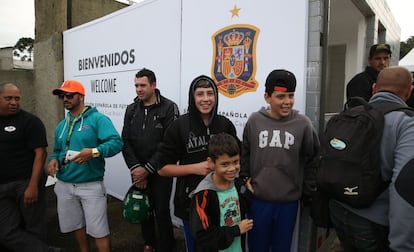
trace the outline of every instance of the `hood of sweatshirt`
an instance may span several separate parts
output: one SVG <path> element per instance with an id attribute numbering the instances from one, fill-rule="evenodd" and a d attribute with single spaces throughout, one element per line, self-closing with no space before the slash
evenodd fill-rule
<path id="1" fill-rule="evenodd" d="M 218 188 L 214 183 L 212 177 L 214 173 L 215 172 L 211 172 L 199 183 L 195 190 L 194 190 L 190 193 L 190 197 L 191 197 L 197 193 L 204 190 L 210 190 L 218 192 L 223 190 Z M 228 188 L 232 188 L 234 185 L 234 181 L 232 181 L 230 187 Z"/>
<path id="2" fill-rule="evenodd" d="M 195 86 L 199 81 L 204 80 L 208 82 L 213 89 L 215 97 L 215 103 L 210 115 L 208 126 L 210 125 L 214 118 L 217 113 L 218 107 L 218 90 L 214 80 L 209 77 L 204 75 L 199 75 L 201 76 L 196 77 L 192 82 L 189 89 L 189 98 L 188 113 L 192 116 L 198 117 L 201 121 L 202 120 L 200 112 L 197 108 L 195 104 L 195 99 L 194 95 L 195 91 Z"/>
<path id="3" fill-rule="evenodd" d="M 78 121 L 80 121 L 79 127 L 76 128 L 78 129 L 72 129 L 80 131 L 82 129 L 84 120 L 86 118 L 93 113 L 97 113 L 98 112 L 96 108 L 96 107 L 85 106 L 84 109 L 84 111 L 76 118 L 69 113 L 71 112 L 67 112 L 67 116 L 66 116 L 64 125 L 61 129 L 59 136 L 59 138 L 62 138 L 62 136 L 66 129 L 67 128 L 69 127 L 70 123 L 71 122 L 75 120 Z"/>

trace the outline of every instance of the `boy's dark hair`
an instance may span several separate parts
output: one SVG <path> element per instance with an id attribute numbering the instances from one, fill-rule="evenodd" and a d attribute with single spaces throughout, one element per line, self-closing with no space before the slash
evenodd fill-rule
<path id="1" fill-rule="evenodd" d="M 205 78 L 201 78 L 201 79 L 197 81 L 197 82 L 194 86 L 194 91 L 197 88 L 208 88 L 212 87 L 213 83 L 212 84 L 210 80 Z"/>
<path id="2" fill-rule="evenodd" d="M 219 156 L 225 154 L 226 154 L 230 157 L 233 157 L 240 154 L 240 148 L 238 142 L 235 137 L 227 133 L 218 133 L 220 134 L 213 135 L 209 141 L 208 149 L 209 153 L 209 157 L 214 161 L 216 161 Z"/>
<path id="3" fill-rule="evenodd" d="M 156 82 L 156 77 L 153 71 L 150 70 L 145 68 L 142 68 L 141 70 L 137 72 L 135 76 L 136 78 L 147 77 L 150 83 L 152 84 L 152 83 Z"/>

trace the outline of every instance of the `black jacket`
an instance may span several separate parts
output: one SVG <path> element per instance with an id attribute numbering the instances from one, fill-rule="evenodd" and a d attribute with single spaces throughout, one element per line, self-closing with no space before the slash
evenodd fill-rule
<path id="1" fill-rule="evenodd" d="M 240 221 L 246 218 L 246 214 L 249 208 L 251 199 L 253 195 L 244 187 L 244 183 L 239 179 L 236 179 L 234 185 L 238 194 L 238 203 L 234 204 L 234 212 L 226 212 L 224 217 L 231 221 L 226 223 L 226 225 L 221 225 L 221 208 L 217 193 L 222 190 L 216 187 L 212 179 L 212 173 L 209 173 L 197 187 L 193 193 L 191 206 L 190 217 L 189 221 L 192 234 L 195 240 L 195 252 L 215 252 L 229 247 L 233 242 L 236 237 L 241 236 L 241 247 L 244 252 L 245 250 L 245 235 L 241 235 L 238 225 L 239 223 L 237 219 L 232 219 L 237 216 L 238 209 L 240 212 Z M 245 191 L 242 195 L 241 191 Z"/>
<path id="2" fill-rule="evenodd" d="M 369 66 L 368 65 L 364 71 L 365 72 L 362 72 L 353 77 L 347 85 L 346 92 L 347 99 L 351 98 L 356 96 L 364 98 L 367 102 L 372 96 L 372 85 L 376 82 L 379 72 L 377 71 L 373 68 Z"/>
<path id="3" fill-rule="evenodd" d="M 128 105 L 124 118 L 124 124 L 122 132 L 122 138 L 124 142 L 124 147 L 122 152 L 125 162 L 130 170 L 142 165 L 148 172 L 153 173 L 157 171 L 150 166 L 146 164 L 155 152 L 159 143 L 160 143 L 164 134 L 165 130 L 179 115 L 179 111 L 177 105 L 172 101 L 162 96 L 157 88 L 156 90 L 157 99 L 156 103 L 150 106 L 144 106 L 142 102 L 137 98 L 134 99 L 134 103 Z"/>
<path id="4" fill-rule="evenodd" d="M 173 122 L 166 132 L 164 138 L 156 155 L 152 157 L 150 162 L 153 167 L 160 169 L 167 164 L 176 164 L 177 162 L 181 165 L 196 163 L 206 161 L 208 156 L 208 144 L 210 136 L 218 133 L 225 132 L 230 134 L 237 138 L 236 134 L 236 130 L 232 122 L 224 116 L 217 115 L 218 93 L 217 88 L 212 79 L 206 76 L 199 76 L 191 83 L 189 91 L 189 102 L 188 113 L 181 116 Z M 191 201 L 189 195 L 203 178 L 203 176 L 195 175 L 188 175 L 177 178 L 176 190 L 174 199 L 175 215 L 180 218 L 188 221 L 190 203 Z M 200 114 L 195 105 L 194 98 L 194 85 L 202 78 L 207 80 L 212 84 L 216 99 L 216 105 L 212 112 L 208 125 L 206 126 L 203 121 Z"/>

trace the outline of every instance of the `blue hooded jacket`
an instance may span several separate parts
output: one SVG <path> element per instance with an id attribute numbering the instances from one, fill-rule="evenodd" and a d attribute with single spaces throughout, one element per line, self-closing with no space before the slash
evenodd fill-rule
<path id="1" fill-rule="evenodd" d="M 79 183 L 97 181 L 102 181 L 105 169 L 105 162 L 104 158 L 113 156 L 122 151 L 123 143 L 119 134 L 115 128 L 111 120 L 106 116 L 98 112 L 95 107 L 88 107 L 77 119 L 68 113 L 66 118 L 59 123 L 56 128 L 53 152 L 48 160 L 57 159 L 59 163 L 59 169 L 56 175 L 59 180 L 72 183 Z M 84 164 L 80 164 L 70 161 L 66 163 L 64 162 L 67 150 L 80 151 L 84 148 L 97 148 L 100 153 L 99 158 L 93 158 Z M 72 133 L 69 139 L 68 139 L 68 135 L 72 127 Z M 69 144 L 65 143 L 69 140 Z"/>

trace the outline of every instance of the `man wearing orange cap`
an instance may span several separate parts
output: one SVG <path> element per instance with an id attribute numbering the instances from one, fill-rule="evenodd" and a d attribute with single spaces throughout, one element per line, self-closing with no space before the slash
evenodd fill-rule
<path id="1" fill-rule="evenodd" d="M 103 182 L 105 163 L 104 158 L 114 156 L 122 150 L 123 143 L 117 131 L 108 117 L 98 112 L 96 108 L 84 105 L 85 90 L 80 82 L 73 80 L 67 80 L 60 87 L 53 90 L 53 94 L 58 96 L 63 102 L 64 107 L 69 111 L 65 119 L 60 122 L 56 128 L 53 152 L 49 159 L 48 172 L 51 177 L 56 174 L 57 180 L 54 190 L 57 196 L 57 206 L 60 228 L 63 233 L 73 232 L 78 243 L 81 252 L 89 252 L 88 235 L 94 238 L 98 252 L 110 251 L 109 229 L 107 215 L 107 202 L 105 188 Z"/>

